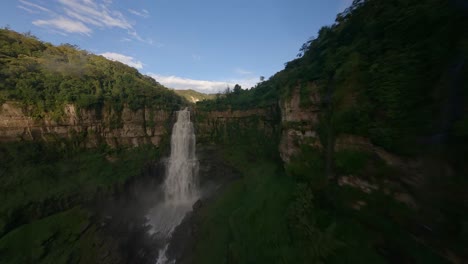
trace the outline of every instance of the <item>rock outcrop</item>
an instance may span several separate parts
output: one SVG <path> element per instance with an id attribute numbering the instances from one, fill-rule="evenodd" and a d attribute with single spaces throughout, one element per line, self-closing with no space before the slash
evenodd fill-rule
<path id="1" fill-rule="evenodd" d="M 8 142 L 22 140 L 34 140 L 55 141 L 59 139 L 70 139 L 77 140 L 78 143 L 86 147 L 96 147 L 102 144 L 106 144 L 112 147 L 123 146 L 138 146 L 144 144 L 149 144 L 158 145 L 164 135 L 168 134 L 167 124 L 170 120 L 171 113 L 162 110 L 141 109 L 133 112 L 129 107 L 125 106 L 121 112 L 116 111 L 110 107 L 105 106 L 101 109 L 78 109 L 73 105 L 64 105 L 63 114 L 60 118 L 54 120 L 49 114 L 40 119 L 35 119 L 26 114 L 27 109 L 23 109 L 14 102 L 6 102 L 0 106 L 0 142 Z"/>
<path id="2" fill-rule="evenodd" d="M 254 134 L 262 135 L 263 138 L 270 138 L 275 137 L 278 127 L 278 110 L 276 106 L 269 106 L 271 107 L 258 108 L 243 110 L 208 111 L 199 111 L 195 110 L 197 141 L 204 142 L 216 142 L 220 143 L 229 141 L 238 137 L 248 137 Z"/>
<path id="3" fill-rule="evenodd" d="M 311 91 L 309 98 L 302 98 L 302 101 L 307 101 L 307 106 L 301 106 L 301 96 L 299 87 L 293 89 L 290 97 L 282 100 L 280 103 L 282 127 L 282 134 L 279 149 L 281 157 L 284 162 L 288 163 L 292 157 L 299 154 L 300 152 L 301 145 L 309 145 L 316 148 L 322 148 L 316 130 L 319 122 L 320 104 L 320 98 L 317 90 L 318 88 L 313 82 L 306 87 Z"/>

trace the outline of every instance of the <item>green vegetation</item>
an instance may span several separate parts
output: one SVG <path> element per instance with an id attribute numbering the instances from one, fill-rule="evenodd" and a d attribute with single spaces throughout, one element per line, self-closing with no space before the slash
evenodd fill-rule
<path id="1" fill-rule="evenodd" d="M 225 110 L 229 109 L 236 110 L 244 110 L 253 108 L 257 108 L 275 105 L 279 99 L 277 89 L 272 80 L 268 82 L 263 82 L 259 83 L 254 87 L 248 90 L 244 90 L 240 85 L 236 85 L 233 90 L 229 89 L 226 89 L 223 94 L 216 94 L 215 100 L 197 102 L 197 108 L 203 111 L 220 110 Z"/>
<path id="2" fill-rule="evenodd" d="M 422 149 L 417 139 L 440 131 L 439 122 L 450 117 L 441 113 L 441 107 L 450 103 L 449 94 L 462 87 L 454 87 L 453 68 L 468 57 L 466 28 L 468 23 L 463 11 L 453 2 L 436 0 L 414 1 L 370 1 L 355 1 L 351 8 L 338 16 L 335 24 L 321 29 L 317 38 L 306 43 L 303 47 L 301 57 L 286 64 L 285 72 L 289 74 L 290 80 L 301 83 L 315 82 L 319 87 L 322 98 L 329 98 L 329 117 L 335 134 L 344 133 L 361 135 L 369 138 L 376 144 L 397 153 L 412 154 Z M 464 89 L 464 100 L 466 103 L 466 89 Z M 456 76 L 463 76 L 463 72 L 458 72 Z M 466 74 L 466 66 L 462 69 Z"/>
<path id="3" fill-rule="evenodd" d="M 296 229 L 298 234 L 306 234 L 312 230 L 310 237 L 303 237 L 301 250 L 308 253 L 310 249 L 314 254 L 295 262 L 306 263 L 310 260 L 314 263 L 377 263 L 386 263 L 390 261 L 404 262 L 410 259 L 420 263 L 446 263 L 446 261 L 429 247 L 409 234 L 405 226 L 412 222 L 415 212 L 407 206 L 380 192 L 365 193 L 354 188 L 327 183 L 327 179 L 325 174 L 323 154 L 319 151 L 310 147 L 303 147 L 302 154 L 293 159 L 286 167 L 287 174 L 297 182 L 298 186 L 295 192 L 295 199 L 292 204 L 291 216 L 296 220 Z M 346 175 L 353 173 L 363 174 L 367 177 L 379 174 L 374 171 L 366 171 L 372 162 L 381 171 L 394 171 L 389 167 L 382 168 L 383 164 L 379 160 L 371 161 L 368 153 L 352 151 L 340 151 L 336 156 L 337 171 Z M 317 249 L 317 244 L 328 245 L 323 249 Z M 316 239 L 321 236 L 323 241 Z M 321 252 L 327 253 L 322 256 Z"/>
<path id="4" fill-rule="evenodd" d="M 190 89 L 188 90 L 174 90 L 174 92 L 178 95 L 183 97 L 188 101 L 194 103 L 195 103 L 199 101 L 210 100 L 214 99 L 216 95 L 214 94 L 207 94 L 199 92 Z"/>
<path id="5" fill-rule="evenodd" d="M 160 158 L 160 150 L 166 146 L 165 138 L 158 148 L 151 145 L 128 149 L 123 148 L 111 149 L 105 144 L 93 149 L 83 149 L 81 144 L 85 134 L 76 132 L 68 139 L 50 138 L 45 142 L 22 142 L 1 143 L 0 148 L 0 237 L 0 263 L 103 263 L 102 258 L 108 263 L 117 263 L 119 259 L 114 259 L 119 253 L 115 247 L 121 242 L 108 239 L 109 235 L 101 234 L 93 217 L 96 213 L 86 208 L 98 199 L 106 199 L 122 191 L 127 183 L 140 175 L 148 164 Z M 108 60 L 103 57 L 94 55 L 69 44 L 55 46 L 40 41 L 30 34 L 20 34 L 7 29 L 0 29 L 0 104 L 9 101 L 19 104 L 24 112 L 35 119 L 50 117 L 54 119 L 62 118 L 65 104 L 73 104 L 79 108 L 96 109 L 97 120 L 105 110 L 111 117 L 103 126 L 113 128 L 122 126 L 122 110 L 127 107 L 134 111 L 144 108 L 149 109 L 150 119 L 157 110 L 172 111 L 187 103 L 184 99 L 147 76 L 142 75 L 136 70 L 121 63 Z"/>
<path id="6" fill-rule="evenodd" d="M 12 100 L 21 102 L 30 115 L 39 119 L 49 112 L 56 116 L 61 116 L 64 104 L 71 103 L 83 108 L 101 108 L 104 103 L 108 103 L 116 110 L 121 110 L 125 103 L 133 110 L 144 108 L 176 110 L 183 102 L 182 98 L 160 84 L 150 77 L 142 75 L 135 69 L 118 62 L 108 60 L 101 56 L 96 56 L 69 44 L 64 44 L 57 46 L 42 42 L 30 35 L 23 35 L 7 29 L 0 29 L 0 102 L 7 100 Z"/>
<path id="7" fill-rule="evenodd" d="M 356 174 L 362 171 L 370 158 L 370 154 L 369 153 L 350 150 L 344 150 L 335 153 L 335 165 L 337 172 L 342 175 Z"/>
<path id="8" fill-rule="evenodd" d="M 310 150 L 302 157 L 311 163 L 301 170 L 289 167 L 288 171 L 294 171 L 293 175 L 286 175 L 275 159 L 260 146 L 238 143 L 223 145 L 224 159 L 240 171 L 242 177 L 229 185 L 215 201 L 202 208 L 195 220 L 197 227 L 197 240 L 194 253 L 194 263 L 387 263 L 392 260 L 401 263 L 411 259 L 418 263 L 448 263 L 437 252 L 412 236 L 402 227 L 400 221 L 409 221 L 413 216 L 414 212 L 404 205 L 380 193 L 367 194 L 353 188 L 333 186 L 324 189 L 323 182 L 324 176 L 323 163 L 317 154 Z M 359 211 L 349 206 L 359 201 L 365 204 Z M 301 162 L 293 161 L 291 166 L 300 166 Z"/>
<path id="9" fill-rule="evenodd" d="M 96 236 L 97 230 L 96 226 L 92 225 L 89 218 L 89 212 L 83 209 L 77 207 L 72 209 L 53 215 L 23 226 L 11 232 L 0 239 L 0 252 L 2 256 L 0 263 L 18 264 L 29 263 L 99 263 L 97 260 L 103 255 L 102 251 L 108 250 L 110 246 L 108 241 L 102 241 Z M 112 258 L 108 256 L 106 263 L 112 263 Z"/>
<path id="10" fill-rule="evenodd" d="M 444 263 L 466 259 L 468 211 L 466 201 L 468 140 L 465 121 L 468 115 L 468 44 L 466 7 L 459 1 L 423 0 L 396 0 L 392 1 L 356 0 L 349 9 L 338 15 L 334 24 L 322 28 L 316 37 L 304 44 L 297 59 L 286 63 L 286 68 L 250 90 L 228 91 L 214 100 L 196 103 L 199 111 L 230 110 L 245 110 L 273 105 L 289 99 L 298 90 L 300 97 L 300 106 L 305 109 L 312 106 L 312 98 L 320 98 L 320 104 L 319 125 L 315 128 L 321 140 L 322 149 L 302 146 L 301 153 L 285 166 L 285 172 L 277 167 L 272 148 L 268 157 L 249 154 L 260 147 L 254 144 L 243 146 L 244 140 L 232 142 L 225 146 L 228 159 L 243 173 L 243 178 L 232 185 L 218 201 L 203 210 L 201 226 L 202 239 L 197 248 L 198 263 L 334 263 Z M 369 139 L 372 144 L 401 157 L 420 161 L 422 165 L 416 169 L 391 167 L 373 153 L 353 150 L 334 150 L 335 138 L 350 134 Z M 340 186 L 337 182 L 343 175 L 352 175 L 382 187 L 369 193 L 348 186 Z M 406 192 L 415 198 L 418 208 L 413 208 L 394 199 L 398 192 Z M 301 130 L 303 124 L 289 122 L 281 126 Z M 275 199 L 263 192 L 263 184 L 276 193 Z M 288 212 L 288 222 L 276 217 L 278 211 Z M 421 178 L 415 183 L 408 183 L 415 175 Z M 276 184 L 283 185 L 284 190 L 276 190 Z M 263 201 L 263 208 L 256 202 Z M 244 244 L 239 245 L 241 236 Z"/>
<path id="11" fill-rule="evenodd" d="M 280 117 L 267 121 L 254 116 L 213 122 L 207 135 L 198 142 L 216 144 L 223 149 L 224 158 L 243 175 L 226 188 L 214 202 L 202 207 L 195 217 L 197 239 L 193 253 L 194 263 L 431 263 L 462 262 L 467 258 L 468 210 L 466 203 L 468 139 L 467 115 L 468 111 L 468 20 L 460 1 L 426 0 L 355 0 L 350 8 L 337 16 L 335 24 L 320 29 L 317 37 L 304 44 L 297 59 L 286 63 L 284 70 L 249 90 L 237 86 L 214 98 L 197 103 L 196 123 L 205 122 L 210 110 L 249 110 L 257 108 L 271 108 L 299 93 L 301 108 L 312 107 L 312 98 L 320 98 L 319 124 L 315 128 L 323 147 L 301 146 L 301 152 L 283 167 L 277 151 L 281 128 L 302 129 L 308 125 L 298 122 L 280 123 Z M 0 255 L 20 261 L 56 259 L 66 261 L 65 257 L 85 250 L 94 253 L 89 247 L 93 238 L 72 242 L 82 229 L 80 223 L 89 223 L 82 208 L 72 208 L 79 202 L 65 198 L 78 196 L 80 201 L 88 199 L 99 191 L 112 189 L 138 173 L 143 164 L 158 155 L 154 149 L 78 151 L 70 154 L 57 147 L 36 143 L 1 145 L 0 162 L 0 227 L 4 236 L 0 238 Z M 171 109 L 183 103 L 180 98 L 135 70 L 66 45 L 55 46 L 3 29 L 0 33 L 0 101 L 20 100 L 36 118 L 49 111 L 59 114 L 64 103 L 74 103 L 81 107 L 94 107 L 106 102 L 117 108 L 126 103 L 133 109 L 152 107 Z M 369 140 L 375 146 L 396 155 L 411 166 L 391 166 L 372 151 L 335 148 L 334 141 L 342 135 L 352 135 Z M 351 176 L 379 187 L 366 192 L 351 184 L 342 184 L 343 176 Z M 24 245 L 19 243 L 35 231 L 38 235 L 29 241 L 30 254 L 21 254 Z M 52 236 L 59 251 L 44 255 Z M 44 211 L 48 202 L 58 200 L 62 207 Z M 259 128 L 259 122 L 269 127 L 268 132 Z M 395 199 L 405 193 L 411 198 Z"/>
<path id="12" fill-rule="evenodd" d="M 202 143 L 231 144 L 260 145 L 263 149 L 267 148 L 272 157 L 277 154 L 276 144 L 273 142 L 278 142 L 278 129 L 276 125 L 277 120 L 266 120 L 253 114 L 252 116 L 240 118 L 221 120 L 210 120 L 211 124 L 209 130 L 197 136 L 197 142 Z M 195 117 L 195 125 L 198 126 L 198 123 L 207 122 L 205 112 L 199 111 Z"/>
<path id="13" fill-rule="evenodd" d="M 183 99 L 151 78 L 141 74 L 135 69 L 118 62 L 108 60 L 101 56 L 94 55 L 69 44 L 55 46 L 38 40 L 30 34 L 22 34 L 6 29 L 0 29 L 0 102 L 13 101 L 20 104 L 26 113 L 35 118 L 51 117 L 58 118 L 62 117 L 65 104 L 73 104 L 80 108 L 95 108 L 97 112 L 108 111 L 113 113 L 109 124 L 111 128 L 120 127 L 122 122 L 120 114 L 126 105 L 132 110 L 144 108 L 153 110 L 162 109 L 170 111 L 178 108 L 185 103 Z M 3 143 L 0 147 L 0 198 L 3 202 L 0 206 L 0 237 L 20 226 L 29 223 L 34 226 L 37 220 L 87 202 L 99 195 L 110 195 L 131 178 L 139 175 L 145 165 L 159 157 L 159 149 L 150 146 L 131 149 L 117 149 L 111 150 L 105 145 L 93 150 L 83 150 L 78 147 L 83 135 L 77 132 L 70 140 L 57 139 L 50 143 L 33 142 Z M 154 115 L 154 111 L 150 111 L 150 115 Z"/>
<path id="14" fill-rule="evenodd" d="M 258 157 L 258 153 L 251 153 L 256 149 L 245 148 L 225 148 L 225 159 L 231 162 L 236 168 L 241 169 L 243 177 L 230 185 L 228 189 L 223 192 L 222 196 L 203 210 L 197 221 L 201 226 L 195 250 L 195 263 L 273 263 L 282 258 L 288 247 L 288 239 L 287 219 L 283 216 L 291 199 L 290 195 L 293 184 L 291 180 L 277 173 L 279 168 L 277 164 L 261 157 L 252 161 L 252 156 Z M 249 156 L 251 161 L 247 161 Z"/>
<path id="15" fill-rule="evenodd" d="M 307 107 L 309 103 L 309 97 L 314 91 L 310 88 L 316 85 L 324 107 L 330 106 L 328 115 L 335 134 L 343 133 L 360 135 L 370 138 L 375 144 L 397 153 L 413 154 L 425 146 L 419 143 L 423 137 L 439 133 L 452 133 L 452 129 L 439 125 L 457 115 L 449 105 L 458 109 L 468 100 L 466 83 L 468 51 L 468 37 L 465 29 L 468 25 L 464 8 L 458 6 L 456 1 L 426 0 L 398 0 L 392 1 L 356 0 L 349 9 L 338 15 L 333 25 L 324 27 L 320 30 L 317 37 L 305 43 L 298 58 L 287 63 L 285 69 L 251 89 L 238 92 L 230 92 L 213 101 L 199 102 L 196 107 L 203 110 L 226 109 L 245 109 L 275 104 L 280 100 L 289 99 L 294 89 L 300 89 L 301 105 Z M 457 131 L 462 131 L 464 126 L 460 124 Z M 454 98 L 455 93 L 459 99 Z"/>
<path id="16" fill-rule="evenodd" d="M 340 248 L 342 244 L 335 235 L 333 225 L 321 226 L 316 222 L 304 221 L 310 217 L 307 210 L 311 205 L 309 200 L 296 195 L 295 179 L 287 176 L 282 168 L 275 147 L 278 140 L 273 134 L 269 136 L 251 126 L 243 126 L 235 128 L 228 126 L 224 131 L 230 136 L 213 138 L 223 151 L 223 159 L 241 173 L 241 178 L 230 184 L 215 201 L 202 208 L 194 220 L 197 227 L 197 237 L 193 258 L 195 263 L 309 263 L 322 260 L 334 253 L 335 249 Z M 236 131 L 237 136 L 228 131 Z"/>
<path id="17" fill-rule="evenodd" d="M 159 157 L 159 149 L 147 146 L 131 149 L 109 150 L 105 148 L 98 150 L 79 150 L 72 152 L 68 149 L 45 143 L 27 142 L 3 144 L 0 147 L 0 158 L 2 162 L 0 166 L 0 198 L 2 202 L 0 209 L 0 234 L 4 234 L 17 226 L 91 200 L 98 194 L 111 194 L 131 178 L 139 175 L 145 165 Z"/>

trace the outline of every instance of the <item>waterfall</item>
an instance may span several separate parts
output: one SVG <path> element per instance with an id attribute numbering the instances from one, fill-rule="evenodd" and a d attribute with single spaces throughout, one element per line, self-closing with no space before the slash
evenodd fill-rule
<path id="1" fill-rule="evenodd" d="M 199 194 L 197 178 L 198 168 L 198 161 L 195 154 L 196 146 L 196 142 L 193 125 L 190 119 L 190 111 L 186 109 L 177 112 L 177 120 L 173 127 L 171 138 L 171 151 L 167 166 L 166 175 L 162 188 L 164 196 L 163 201 L 154 207 L 147 216 L 152 227 L 151 232 L 155 234 L 166 243 L 160 251 L 156 264 L 170 263 L 166 255 L 172 233 L 176 227 L 180 224 L 184 217 L 192 208 L 193 203 L 199 198 Z"/>
<path id="2" fill-rule="evenodd" d="M 174 125 L 171 140 L 171 152 L 168 167 L 167 176 L 164 183 L 164 188 L 165 200 L 177 204 L 182 204 L 193 203 L 195 198 L 197 198 L 197 187 L 196 180 L 198 165 L 195 153 L 196 144 L 193 125 L 190 119 L 190 112 L 186 109 L 178 112 L 177 121 Z"/>

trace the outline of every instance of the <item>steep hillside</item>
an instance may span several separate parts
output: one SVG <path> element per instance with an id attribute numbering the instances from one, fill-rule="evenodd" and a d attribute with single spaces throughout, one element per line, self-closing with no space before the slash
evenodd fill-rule
<path id="1" fill-rule="evenodd" d="M 37 40 L 34 36 L 20 34 L 6 29 L 0 29 L 0 200 L 0 263 L 66 263 L 72 260 L 76 263 L 153 263 L 155 258 L 150 239 L 144 241 L 146 232 L 142 227 L 140 215 L 145 202 L 134 202 L 144 190 L 154 190 L 160 174 L 154 171 L 155 164 L 166 150 L 174 111 L 187 103 L 184 99 L 147 76 L 142 75 L 135 69 L 86 52 L 68 44 L 56 46 Z M 108 215 L 117 214 L 108 209 L 119 199 L 131 204 L 132 213 L 122 213 L 113 218 Z M 142 182 L 145 188 L 138 188 L 138 194 L 129 191 Z M 145 171 L 151 171 L 150 177 L 146 177 Z M 142 238 L 135 242 L 135 237 Z"/>
<path id="2" fill-rule="evenodd" d="M 181 107 L 185 103 L 184 99 L 158 83 L 150 77 L 142 75 L 135 69 L 118 62 L 111 61 L 101 56 L 94 55 L 68 44 L 57 46 L 42 42 L 29 35 L 24 35 L 2 28 L 0 34 L 0 126 L 0 141 L 35 140 L 55 141 L 64 139 L 76 141 L 79 146 L 96 147 L 104 143 L 112 147 L 125 146 L 136 146 L 149 143 L 157 145 L 167 133 L 167 125 L 169 124 L 172 111 Z"/>
<path id="3" fill-rule="evenodd" d="M 206 263 L 208 254 L 213 263 L 224 261 L 262 263 L 269 263 L 278 258 L 295 263 L 463 263 L 466 259 L 468 210 L 466 202 L 468 137 L 466 121 L 468 116 L 468 41 L 466 7 L 461 1 L 415 0 L 395 1 L 356 0 L 349 9 L 338 15 L 335 23 L 320 30 L 318 36 L 305 43 L 296 59 L 287 63 L 285 69 L 248 91 L 239 91 L 211 101 L 197 103 L 196 110 L 213 114 L 224 110 L 221 120 L 229 120 L 229 114 L 269 106 L 280 105 L 279 141 L 270 140 L 270 144 L 277 144 L 284 171 L 276 170 L 260 177 L 270 185 L 280 184 L 282 177 L 289 177 L 298 187 L 289 189 L 291 183 L 281 182 L 289 191 L 275 191 L 278 196 L 264 194 L 256 172 L 244 169 L 263 163 L 265 159 L 276 162 L 271 153 L 265 156 L 260 155 L 262 147 L 251 143 L 243 144 L 246 140 L 223 143 L 227 155 L 245 174 L 245 178 L 212 208 L 205 208 L 202 212 L 199 229 L 205 231 L 195 253 L 200 263 Z M 268 225 L 259 225 L 264 211 L 275 215 L 281 211 L 288 212 L 288 221 L 267 219 Z M 226 236 L 210 235 L 208 226 L 213 226 L 218 218 L 229 219 L 229 225 L 217 224 L 218 231 Z M 211 254 L 207 245 L 225 244 L 226 250 Z M 262 205 L 237 202 L 250 195 L 252 200 L 263 200 Z M 272 236 L 247 236 L 259 228 Z M 227 132 L 230 128 L 228 123 L 215 131 Z M 248 242 L 238 240 L 244 236 L 249 237 Z M 242 135 L 242 128 L 237 128 L 237 133 Z"/>
<path id="4" fill-rule="evenodd" d="M 0 29 L 0 101 L 11 100 L 21 102 L 23 106 L 28 106 L 29 116 L 41 119 L 45 113 L 51 112 L 58 117 L 63 113 L 63 105 L 68 104 L 73 104 L 81 108 L 97 108 L 108 102 L 117 110 L 127 104 L 132 111 L 146 107 L 152 107 L 158 109 L 176 109 L 182 102 L 181 98 L 170 90 L 164 87 L 150 77 L 142 75 L 135 69 L 118 62 L 108 60 L 101 56 L 94 55 L 69 44 L 64 44 L 56 46 L 38 40 L 34 37 L 29 35 L 23 35 L 7 29 Z"/>

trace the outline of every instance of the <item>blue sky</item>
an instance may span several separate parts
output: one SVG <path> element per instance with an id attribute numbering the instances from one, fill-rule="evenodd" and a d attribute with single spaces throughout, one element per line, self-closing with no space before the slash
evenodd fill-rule
<path id="1" fill-rule="evenodd" d="M 170 88 L 183 89 L 194 89 L 205 92 L 215 92 L 238 83 L 244 88 L 253 87 L 258 81 L 260 76 L 268 77 L 283 69 L 284 63 L 295 58 L 301 45 L 316 34 L 320 27 L 332 24 L 337 14 L 350 5 L 353 0 L 154 0 L 3 0 L 0 4 L 0 27 L 8 26 L 12 29 L 21 32 L 30 32 L 42 40 L 56 44 L 66 43 L 75 44 L 81 48 L 127 64 L 138 69 L 141 73 L 153 76 L 156 80 Z"/>

